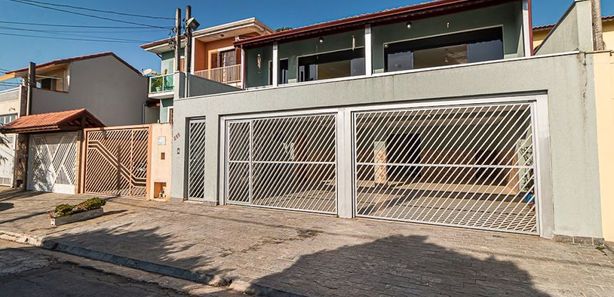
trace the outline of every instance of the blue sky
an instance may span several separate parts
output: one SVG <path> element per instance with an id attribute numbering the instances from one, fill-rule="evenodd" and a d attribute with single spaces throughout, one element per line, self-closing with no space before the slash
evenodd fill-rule
<path id="1" fill-rule="evenodd" d="M 423 2 L 425 0 L 400 0 L 396 1 L 366 0 L 320 0 L 298 1 L 264 0 L 253 1 L 245 0 L 231 0 L 217 1 L 203 0 L 179 1 L 157 0 L 115 0 L 95 1 L 73 0 L 37 0 L 39 1 L 139 14 L 172 17 L 177 6 L 183 8 L 188 4 L 192 5 L 193 15 L 197 17 L 203 27 L 254 16 L 273 28 L 286 26 L 297 27 L 358 14 Z M 138 69 L 159 68 L 159 60 L 155 55 L 145 52 L 138 47 L 139 43 L 107 43 L 18 37 L 3 35 L 1 33 L 53 36 L 66 36 L 66 32 L 60 33 L 15 31 L 6 28 L 50 29 L 45 27 L 32 27 L 0 23 L 0 37 L 2 48 L 0 52 L 0 69 L 13 69 L 25 67 L 29 60 L 39 63 L 55 59 L 105 51 L 113 51 Z M 9 21 L 106 26 L 122 26 L 122 24 L 38 8 L 7 0 L 0 0 L 0 21 Z M 550 24 L 558 20 L 570 4 L 572 0 L 534 0 L 534 25 Z M 70 32 L 70 38 L 84 38 L 107 37 L 148 41 L 164 38 L 169 34 L 169 30 L 140 30 L 135 32 L 124 30 L 120 33 L 91 34 Z M 172 26 L 173 20 L 155 20 L 105 14 L 98 14 L 108 17 L 168 27 Z M 614 0 L 602 1 L 604 15 L 614 15 Z M 84 30 L 77 28 L 51 28 L 55 30 Z M 97 29 L 105 32 L 110 30 Z"/>

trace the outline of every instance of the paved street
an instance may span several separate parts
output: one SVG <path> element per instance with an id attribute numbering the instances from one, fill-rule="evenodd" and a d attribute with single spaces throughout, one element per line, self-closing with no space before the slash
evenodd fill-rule
<path id="1" fill-rule="evenodd" d="M 104 216 L 89 221 L 51 228 L 45 211 L 59 203 L 80 201 L 84 197 L 53 194 L 19 193 L 0 194 L 0 203 L 12 204 L 0 212 L 0 230 L 32 234 L 69 245 L 202 273 L 212 274 L 297 294 L 312 296 L 534 296 L 614 296 L 614 258 L 611 251 L 593 246 L 556 242 L 531 236 L 416 224 L 358 219 L 341 219 L 331 216 L 233 206 L 212 207 L 196 203 L 170 203 L 116 198 L 107 203 Z"/>
<path id="2" fill-rule="evenodd" d="M 136 281 L 115 275 L 109 274 L 90 268 L 82 267 L 76 264 L 59 261 L 52 257 L 39 254 L 33 251 L 34 248 L 0 240 L 0 296 L 24 296 L 138 296 L 187 296 L 178 292 L 147 283 Z"/>

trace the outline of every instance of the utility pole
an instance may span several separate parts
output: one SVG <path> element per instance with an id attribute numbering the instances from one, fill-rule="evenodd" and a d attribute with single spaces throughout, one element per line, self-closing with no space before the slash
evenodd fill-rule
<path id="1" fill-rule="evenodd" d="M 177 7 L 176 11 L 175 34 L 175 46 L 174 50 L 175 60 L 175 72 L 180 72 L 180 59 L 181 37 L 181 28 L 182 24 L 181 19 L 181 9 Z"/>
<path id="2" fill-rule="evenodd" d="M 186 39 L 185 56 L 186 66 L 185 64 L 186 73 L 191 73 L 192 51 L 192 35 L 193 31 L 192 26 L 189 25 L 188 22 L 192 17 L 191 14 L 191 6 L 187 4 L 186 9 L 186 18 L 185 16 L 186 22 L 185 31 Z"/>
<path id="3" fill-rule="evenodd" d="M 591 0 L 592 4 L 592 20 L 593 26 L 592 26 L 594 46 L 594 51 L 601 51 L 605 49 L 605 46 L 603 38 L 601 11 L 601 0 Z"/>
<path id="4" fill-rule="evenodd" d="M 26 87 L 27 87 L 27 93 L 25 111 L 25 115 L 31 115 L 32 111 L 32 106 L 33 90 L 36 86 L 36 65 L 33 61 L 29 63 L 28 71 L 28 75 Z"/>

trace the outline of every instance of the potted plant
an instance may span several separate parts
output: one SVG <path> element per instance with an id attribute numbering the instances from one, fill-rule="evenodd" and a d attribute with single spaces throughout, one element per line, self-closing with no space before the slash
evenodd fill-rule
<path id="1" fill-rule="evenodd" d="M 84 201 L 76 205 L 62 204 L 56 206 L 54 210 L 49 212 L 52 227 L 53 226 L 57 226 L 74 222 L 86 220 L 101 216 L 104 212 L 102 207 L 106 204 L 105 200 L 96 197 Z"/>

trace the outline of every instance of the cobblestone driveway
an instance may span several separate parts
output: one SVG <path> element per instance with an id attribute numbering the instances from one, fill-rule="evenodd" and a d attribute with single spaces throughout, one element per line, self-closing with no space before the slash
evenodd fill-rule
<path id="1" fill-rule="evenodd" d="M 0 211 L 0 230 L 10 230 L 50 236 L 66 243 L 138 259 L 202 272 L 220 274 L 297 294 L 316 296 L 447 296 L 614 296 L 614 262 L 611 251 L 590 246 L 555 242 L 530 236 L 415 224 L 355 219 L 349 220 L 322 215 L 239 207 L 210 207 L 199 204 L 152 202 L 115 198 L 104 208 L 109 214 L 94 220 L 51 229 L 42 212 L 61 201 L 77 198 L 51 194 L 0 200 L 12 203 L 12 208 Z"/>

